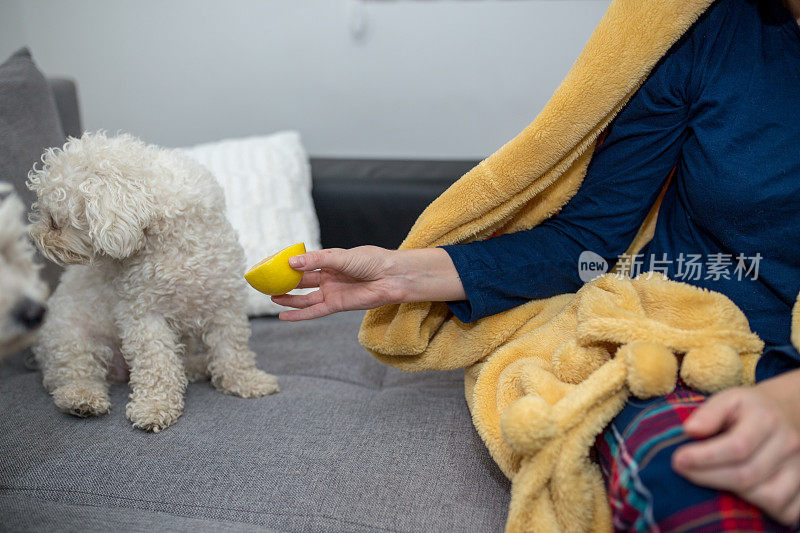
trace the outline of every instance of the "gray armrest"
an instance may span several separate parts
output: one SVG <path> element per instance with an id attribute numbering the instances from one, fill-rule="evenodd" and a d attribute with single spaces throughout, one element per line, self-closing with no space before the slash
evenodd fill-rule
<path id="1" fill-rule="evenodd" d="M 50 78 L 49 81 L 53 91 L 63 130 L 66 136 L 80 137 L 83 132 L 78 101 L 76 84 L 73 80 L 61 78 Z"/>

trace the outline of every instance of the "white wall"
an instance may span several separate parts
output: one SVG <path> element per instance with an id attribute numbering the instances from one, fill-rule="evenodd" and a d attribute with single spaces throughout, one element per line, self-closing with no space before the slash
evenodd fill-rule
<path id="1" fill-rule="evenodd" d="M 425 157 L 479 157 L 491 152 L 527 124 L 541 108 L 574 59 L 607 5 L 607 0 L 374 0 L 361 3 L 353 0 L 0 0 L 0 53 L 7 55 L 17 46 L 28 43 L 43 71 L 77 78 L 86 128 L 122 129 L 167 146 L 179 146 L 226 137 L 265 133 L 285 128 L 299 129 L 310 152 L 316 155 Z M 361 8 L 365 17 L 365 33 L 359 38 L 351 33 L 352 12 Z"/>
<path id="2" fill-rule="evenodd" d="M 22 17 L 20 7 L 21 3 L 17 0 L 0 0 L 0 62 L 4 61 L 7 56 L 14 51 L 25 41 L 25 36 L 21 24 Z"/>

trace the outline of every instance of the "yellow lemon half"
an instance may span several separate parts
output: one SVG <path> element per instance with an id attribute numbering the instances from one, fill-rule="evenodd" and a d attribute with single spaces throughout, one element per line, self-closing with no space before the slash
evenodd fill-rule
<path id="1" fill-rule="evenodd" d="M 247 271 L 244 275 L 247 282 L 255 289 L 267 295 L 284 295 L 298 286 L 304 273 L 291 268 L 288 261 L 291 256 L 304 254 L 306 250 L 304 243 L 298 243 L 282 250 L 264 259 Z"/>

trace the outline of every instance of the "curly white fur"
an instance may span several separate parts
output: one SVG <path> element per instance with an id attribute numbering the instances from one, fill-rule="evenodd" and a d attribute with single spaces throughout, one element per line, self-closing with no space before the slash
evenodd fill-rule
<path id="1" fill-rule="evenodd" d="M 44 311 L 43 302 L 47 295 L 47 287 L 38 274 L 40 266 L 35 263 L 33 246 L 29 242 L 23 216 L 24 208 L 20 199 L 11 193 L 12 186 L 0 182 L 0 359 L 17 352 L 33 342 L 35 333 L 41 321 L 41 315 Z"/>
<path id="2" fill-rule="evenodd" d="M 125 413 L 135 427 L 157 432 L 173 424 L 182 413 L 187 380 L 208 373 L 214 386 L 223 392 L 244 397 L 258 397 L 278 391 L 275 377 L 255 368 L 255 354 L 247 347 L 250 331 L 245 311 L 244 254 L 226 217 L 222 190 L 208 170 L 176 152 L 148 145 L 126 134 L 108 138 L 104 133 L 86 134 L 79 139 L 71 138 L 62 149 L 48 149 L 42 158 L 43 168 L 30 171 L 28 187 L 37 193 L 31 236 L 44 254 L 53 260 L 69 265 L 49 303 L 49 313 L 34 351 L 43 373 L 43 381 L 59 408 L 79 416 L 105 414 L 110 408 L 107 380 L 117 351 L 129 366 L 132 394 Z M 186 349 L 187 342 L 198 348 L 199 354 Z"/>

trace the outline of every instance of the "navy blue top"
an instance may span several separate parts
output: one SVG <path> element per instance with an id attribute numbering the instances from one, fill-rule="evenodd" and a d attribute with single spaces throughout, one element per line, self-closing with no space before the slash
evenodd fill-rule
<path id="1" fill-rule="evenodd" d="M 675 171 L 658 214 L 654 238 L 638 259 L 639 271 L 658 270 L 675 279 L 724 293 L 744 311 L 753 329 L 768 346 L 756 372 L 760 380 L 800 365 L 800 354 L 789 344 L 791 311 L 800 286 L 800 27 L 779 0 L 718 0 L 669 51 L 609 127 L 605 141 L 596 150 L 581 189 L 560 213 L 535 228 L 478 242 L 444 247 L 452 258 L 466 291 L 467 300 L 448 304 L 458 319 L 468 322 L 512 308 L 530 300 L 578 290 L 582 284 L 578 261 L 583 251 L 593 251 L 613 266 L 625 251 L 674 167 Z"/>

